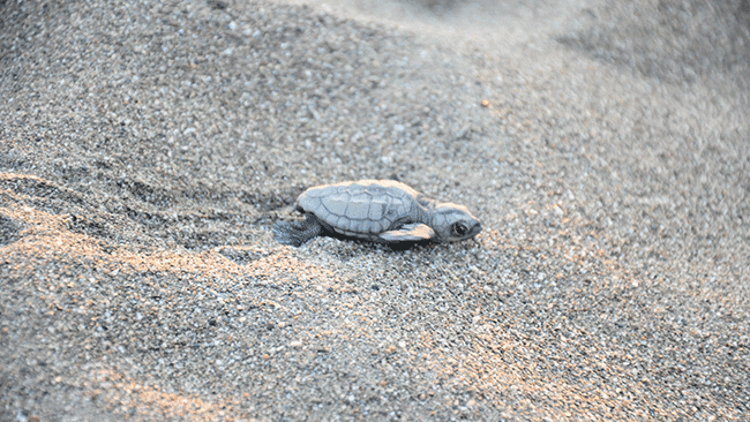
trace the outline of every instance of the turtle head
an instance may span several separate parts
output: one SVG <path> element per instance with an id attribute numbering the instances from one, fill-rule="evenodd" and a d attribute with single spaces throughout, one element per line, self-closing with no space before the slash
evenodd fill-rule
<path id="1" fill-rule="evenodd" d="M 468 239 L 476 235 L 481 232 L 481 221 L 477 218 L 464 206 L 451 203 L 440 203 L 435 206 L 432 222 L 432 227 L 435 232 L 440 242 L 453 242 Z"/>

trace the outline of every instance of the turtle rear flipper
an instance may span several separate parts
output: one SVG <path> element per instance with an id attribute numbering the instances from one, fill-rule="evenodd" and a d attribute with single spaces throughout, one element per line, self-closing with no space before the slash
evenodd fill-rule
<path id="1" fill-rule="evenodd" d="M 432 228 L 424 224 L 413 223 L 402 226 L 399 230 L 393 230 L 384 232 L 379 235 L 380 238 L 387 242 L 415 242 L 429 240 L 435 237 L 435 233 Z"/>
<path id="2" fill-rule="evenodd" d="M 323 232 L 323 228 L 316 217 L 310 213 L 306 213 L 304 219 L 293 221 L 275 221 L 273 228 L 275 240 L 282 244 L 298 247 L 315 237 L 319 235 Z"/>

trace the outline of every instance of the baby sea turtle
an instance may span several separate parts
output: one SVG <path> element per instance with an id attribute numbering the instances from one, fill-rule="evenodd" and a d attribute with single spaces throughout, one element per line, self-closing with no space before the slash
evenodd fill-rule
<path id="1" fill-rule="evenodd" d="M 481 221 L 472 215 L 466 207 L 451 203 L 439 203 L 425 197 L 404 183 L 388 180 L 360 180 L 320 186 L 309 188 L 298 197 L 295 210 L 302 212 L 306 218 L 294 221 L 277 221 L 273 228 L 276 240 L 282 244 L 298 246 L 319 235 L 326 234 L 335 234 L 382 243 L 416 242 L 420 241 L 449 242 L 465 240 L 478 234 L 481 230 Z"/>

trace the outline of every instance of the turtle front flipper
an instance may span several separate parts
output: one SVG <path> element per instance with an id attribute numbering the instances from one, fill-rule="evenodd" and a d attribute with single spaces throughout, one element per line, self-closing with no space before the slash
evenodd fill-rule
<path id="1" fill-rule="evenodd" d="M 384 232 L 379 235 L 380 238 L 389 243 L 404 242 L 412 242 L 429 240 L 435 237 L 435 233 L 432 228 L 424 224 L 415 223 L 402 226 L 399 230 L 393 230 Z"/>
<path id="2" fill-rule="evenodd" d="M 310 213 L 306 213 L 304 219 L 293 221 L 275 221 L 273 228 L 275 240 L 282 244 L 298 247 L 315 237 L 319 235 L 324 231 L 323 227 L 315 216 Z"/>

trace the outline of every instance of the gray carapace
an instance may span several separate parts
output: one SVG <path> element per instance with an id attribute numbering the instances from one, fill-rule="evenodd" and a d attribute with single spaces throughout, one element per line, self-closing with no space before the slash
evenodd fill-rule
<path id="1" fill-rule="evenodd" d="M 326 233 L 390 244 L 425 241 L 442 242 L 454 242 L 471 238 L 481 232 L 481 222 L 464 206 L 451 203 L 439 203 L 425 197 L 404 183 L 388 180 L 359 180 L 319 186 L 308 189 L 299 196 L 295 209 L 303 214 L 304 218 L 293 221 L 276 221 L 273 230 L 277 242 L 288 245 L 299 246 L 315 237 Z"/>

